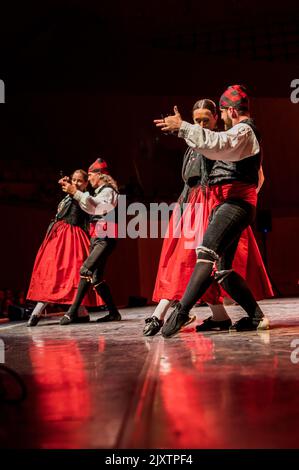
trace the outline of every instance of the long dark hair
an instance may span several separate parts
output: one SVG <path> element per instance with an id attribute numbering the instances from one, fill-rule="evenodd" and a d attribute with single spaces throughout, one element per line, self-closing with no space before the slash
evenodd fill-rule
<path id="1" fill-rule="evenodd" d="M 197 109 L 208 109 L 214 115 L 212 116 L 216 116 L 218 115 L 217 108 L 215 102 L 209 99 L 200 99 L 202 100 L 198 100 L 193 106 L 192 111 L 194 111 Z"/>
<path id="2" fill-rule="evenodd" d="M 118 185 L 117 183 L 112 176 L 105 174 L 100 174 L 100 178 L 103 183 L 111 185 L 113 189 L 117 192 L 118 192 Z"/>
<path id="3" fill-rule="evenodd" d="M 202 170 L 201 179 L 201 184 L 200 182 L 202 192 L 204 197 L 206 197 L 206 189 L 208 185 L 208 182 L 210 170 L 210 166 L 211 164 L 209 160 L 208 162 L 204 156 L 202 159 L 201 172 Z M 215 102 L 209 99 L 202 99 L 197 101 L 194 105 L 192 110 L 193 112 L 198 109 L 208 109 L 216 119 L 217 115 L 218 116 L 217 106 L 216 106 Z"/>
<path id="4" fill-rule="evenodd" d="M 82 176 L 85 182 L 89 181 L 88 180 L 88 173 L 82 169 L 78 169 L 76 170 L 71 174 L 70 179 L 72 179 L 73 175 L 77 172 L 81 173 Z"/>

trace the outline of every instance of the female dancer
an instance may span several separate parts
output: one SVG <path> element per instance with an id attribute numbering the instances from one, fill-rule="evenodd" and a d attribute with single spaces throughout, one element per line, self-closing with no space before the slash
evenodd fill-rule
<path id="1" fill-rule="evenodd" d="M 37 254 L 26 299 L 37 302 L 26 326 L 32 327 L 37 325 L 48 303 L 54 303 L 71 305 L 76 297 L 78 285 L 80 280 L 79 269 L 88 255 L 90 243 L 88 233 L 89 216 L 79 206 L 78 202 L 68 195 L 60 202 L 54 221 L 50 226 L 43 242 Z M 72 184 L 78 189 L 85 192 L 88 182 L 88 176 L 86 172 L 80 169 L 75 171 L 71 177 Z M 84 305 L 90 306 L 103 305 L 101 300 L 92 290 L 89 295 L 85 298 Z M 84 315 L 76 320 L 80 322 L 89 321 L 89 315 Z"/>

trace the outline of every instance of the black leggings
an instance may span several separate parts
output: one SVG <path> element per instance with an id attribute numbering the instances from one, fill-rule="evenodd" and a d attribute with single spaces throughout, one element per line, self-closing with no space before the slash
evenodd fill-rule
<path id="1" fill-rule="evenodd" d="M 99 239 L 101 238 L 91 238 L 90 253 L 80 270 L 81 278 L 80 280 L 76 297 L 72 305 L 69 310 L 69 314 L 76 315 L 84 297 L 91 285 L 92 285 L 103 300 L 108 308 L 109 312 L 115 311 L 116 309 L 109 286 L 107 284 L 103 279 L 104 271 L 108 258 L 116 246 L 116 240 L 111 238 Z"/>
<path id="2" fill-rule="evenodd" d="M 209 224 L 204 236 L 203 241 L 201 246 L 197 248 L 197 262 L 181 302 L 182 306 L 187 310 L 191 309 L 196 302 L 205 292 L 214 280 L 218 281 L 230 296 L 239 304 L 243 307 L 250 317 L 258 318 L 262 318 L 263 315 L 250 290 L 245 280 L 238 274 L 232 270 L 232 264 L 241 234 L 245 228 L 249 226 L 254 220 L 255 216 L 255 207 L 252 205 L 242 200 L 227 200 L 215 208 L 210 217 Z M 218 270 L 213 274 L 215 262 Z"/>

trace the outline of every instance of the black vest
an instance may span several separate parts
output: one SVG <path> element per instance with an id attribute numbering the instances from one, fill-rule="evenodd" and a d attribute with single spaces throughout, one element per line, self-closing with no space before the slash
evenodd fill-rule
<path id="1" fill-rule="evenodd" d="M 59 204 L 57 213 L 54 219 L 50 223 L 47 229 L 47 236 L 50 233 L 55 223 L 59 221 L 63 221 L 71 225 L 78 226 L 87 232 L 89 225 L 89 215 L 82 210 L 79 206 L 78 202 L 69 195 L 67 195 Z"/>
<path id="2" fill-rule="evenodd" d="M 78 202 L 71 197 L 72 196 L 67 195 L 59 204 L 58 211 L 55 217 L 55 222 L 62 220 L 71 225 L 78 226 L 85 230 L 87 230 L 89 219 L 89 215 L 82 210 L 79 206 Z"/>
<path id="3" fill-rule="evenodd" d="M 209 174 L 213 166 L 214 162 L 206 158 L 197 150 L 189 147 L 186 151 L 184 155 L 182 170 L 182 176 L 184 183 L 191 188 L 195 186 L 203 185 L 203 182 Z"/>
<path id="4" fill-rule="evenodd" d="M 182 170 L 182 178 L 185 183 L 183 190 L 178 200 L 180 204 L 187 202 L 190 189 L 194 187 L 201 186 L 203 189 L 208 183 L 208 176 L 213 166 L 214 162 L 206 158 L 197 150 L 189 147 L 186 151 L 184 155 Z"/>
<path id="5" fill-rule="evenodd" d="M 215 161 L 209 174 L 208 183 L 210 185 L 216 185 L 230 183 L 234 181 L 238 181 L 250 184 L 258 185 L 258 173 L 261 163 L 261 150 L 258 154 L 249 157 L 237 162 L 222 161 L 220 160 Z M 259 143 L 260 143 L 260 136 L 252 119 L 247 119 L 242 121 L 242 123 L 249 125 L 252 129 Z"/>

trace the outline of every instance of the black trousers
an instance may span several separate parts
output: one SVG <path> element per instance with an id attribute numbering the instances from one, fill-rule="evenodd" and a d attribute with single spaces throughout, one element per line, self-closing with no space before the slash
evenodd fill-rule
<path id="1" fill-rule="evenodd" d="M 110 313 L 113 313 L 117 310 L 109 287 L 103 278 L 105 266 L 110 255 L 113 251 L 116 245 L 116 239 L 108 238 L 100 239 L 102 238 L 92 238 L 90 245 L 90 253 L 84 262 L 80 270 L 81 279 L 80 280 L 76 297 L 68 312 L 69 315 L 74 316 L 78 315 L 78 309 L 84 297 L 91 285 L 94 287 L 105 303 Z"/>
<path id="2" fill-rule="evenodd" d="M 103 280 L 104 270 L 108 259 L 111 254 L 116 246 L 116 239 L 110 238 L 100 239 L 102 238 L 92 238 L 90 245 L 90 253 L 84 262 L 83 266 L 92 272 L 92 284 L 97 284 Z"/>
<path id="3" fill-rule="evenodd" d="M 189 310 L 210 286 L 214 279 L 218 281 L 226 291 L 238 304 L 242 306 L 249 316 L 256 319 L 261 319 L 263 315 L 251 292 L 249 287 L 244 279 L 237 273 L 232 270 L 232 264 L 241 234 L 246 227 L 247 227 L 254 221 L 256 210 L 254 206 L 240 199 L 228 199 L 214 209 L 211 215 L 208 227 L 204 235 L 203 241 L 201 246 L 197 248 L 197 262 L 181 302 L 183 307 Z M 215 262 L 217 267 L 215 275 L 213 273 Z"/>
<path id="4" fill-rule="evenodd" d="M 219 257 L 217 264 L 218 269 L 230 269 L 232 264 L 242 231 L 249 226 L 254 221 L 256 213 L 256 208 L 252 205 L 242 200 L 234 199 L 228 200 L 216 207 L 212 212 L 210 216 L 209 224 L 203 238 L 202 246 L 214 251 Z"/>

